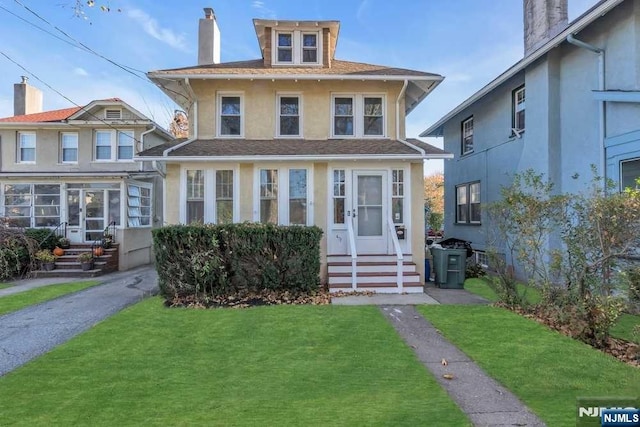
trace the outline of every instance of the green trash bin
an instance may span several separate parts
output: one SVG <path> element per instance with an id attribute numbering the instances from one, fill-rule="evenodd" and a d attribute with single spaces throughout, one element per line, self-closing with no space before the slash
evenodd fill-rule
<path id="1" fill-rule="evenodd" d="M 466 249 L 446 249 L 433 247 L 431 249 L 433 256 L 433 266 L 436 276 L 436 285 L 441 288 L 458 289 L 463 289 L 464 285 L 467 253 Z"/>

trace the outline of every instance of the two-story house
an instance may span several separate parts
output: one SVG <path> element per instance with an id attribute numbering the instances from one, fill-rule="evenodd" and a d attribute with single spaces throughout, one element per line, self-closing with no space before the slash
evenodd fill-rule
<path id="1" fill-rule="evenodd" d="M 162 169 L 152 162 L 136 163 L 133 156 L 142 150 L 173 140 L 171 135 L 131 106 L 117 98 L 91 101 L 87 106 L 42 112 L 42 91 L 28 84 L 25 76 L 23 81 L 14 85 L 14 116 L 0 119 L 0 216 L 5 217 L 10 225 L 16 227 L 52 228 L 63 227 L 68 238 L 74 243 L 90 243 L 100 239 L 106 227 L 115 230 L 119 253 L 118 265 L 121 270 L 152 262 L 152 242 L 150 228 L 162 225 Z"/>
<path id="2" fill-rule="evenodd" d="M 447 235 L 471 241 L 480 254 L 480 261 L 487 262 L 482 253 L 487 247 L 491 226 L 481 206 L 500 199 L 501 187 L 510 185 L 514 174 L 531 168 L 554 181 L 556 191 L 574 193 L 585 189 L 592 179 L 591 164 L 596 165 L 598 172 L 617 182 L 620 190 L 634 185 L 640 173 L 640 0 L 602 0 L 569 24 L 567 14 L 567 0 L 524 0 L 525 55 L 522 59 L 423 132 L 421 136 L 444 136 L 444 149 L 455 154 L 455 159 L 445 163 L 445 226 Z"/>
<path id="3" fill-rule="evenodd" d="M 253 21 L 261 53 L 261 58 L 239 62 L 219 63 L 220 32 L 212 9 L 208 8 L 199 23 L 199 58 L 197 66 L 148 72 L 148 77 L 189 114 L 190 138 L 180 143 L 152 148 L 140 154 L 139 159 L 166 163 L 165 219 L 170 223 L 217 223 L 250 221 L 291 225 L 317 225 L 325 231 L 322 243 L 322 277 L 332 289 L 372 289 L 380 292 L 423 291 L 424 214 L 423 209 L 423 163 L 425 159 L 446 158 L 448 153 L 417 140 L 405 138 L 405 117 L 443 80 L 441 75 L 405 69 L 338 60 L 335 55 L 340 25 L 338 21 L 289 21 L 257 19 Z"/>

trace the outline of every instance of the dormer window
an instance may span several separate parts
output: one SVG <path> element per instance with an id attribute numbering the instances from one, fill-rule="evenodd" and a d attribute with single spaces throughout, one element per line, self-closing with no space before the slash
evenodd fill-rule
<path id="1" fill-rule="evenodd" d="M 274 31 L 273 45 L 275 46 L 273 58 L 275 65 L 319 65 L 321 56 L 321 39 L 319 31 L 303 31 L 295 30 L 293 31 Z"/>
<path id="2" fill-rule="evenodd" d="M 289 63 L 293 61 L 293 33 L 278 33 L 277 39 L 278 43 L 277 52 L 278 58 L 278 62 Z"/>

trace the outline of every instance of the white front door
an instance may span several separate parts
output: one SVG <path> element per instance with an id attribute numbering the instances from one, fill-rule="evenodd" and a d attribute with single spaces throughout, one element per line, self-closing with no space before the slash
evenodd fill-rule
<path id="1" fill-rule="evenodd" d="M 78 189 L 67 189 L 66 194 L 67 218 L 66 217 L 67 225 L 67 237 L 74 243 L 82 243 L 83 241 L 82 213 L 81 196 L 82 190 Z"/>
<path id="2" fill-rule="evenodd" d="M 91 242 L 101 238 L 104 229 L 106 225 L 105 218 L 105 189 L 67 189 L 66 193 L 67 203 L 67 235 L 71 242 L 78 243 L 87 242 Z"/>
<path id="3" fill-rule="evenodd" d="M 386 228 L 387 204 L 387 171 L 353 171 L 353 183 L 354 189 L 353 193 L 354 231 L 356 243 L 357 254 L 387 254 L 387 232 Z"/>

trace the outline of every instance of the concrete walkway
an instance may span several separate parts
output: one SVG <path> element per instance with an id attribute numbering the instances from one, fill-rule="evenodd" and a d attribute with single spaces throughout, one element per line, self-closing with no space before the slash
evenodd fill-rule
<path id="1" fill-rule="evenodd" d="M 114 273 L 96 278 L 105 280 L 103 284 L 20 310 L 0 317 L 0 376 L 49 351 L 126 307 L 158 292 L 157 275 L 153 267 L 146 266 L 124 272 Z M 42 284 L 34 282 L 32 286 L 26 282 L 19 286 L 25 290 Z M 68 278 L 64 282 L 75 281 Z M 53 282 L 48 280 L 48 285 Z"/>
<path id="2" fill-rule="evenodd" d="M 545 424 L 536 416 L 513 394 L 490 377 L 463 353 L 450 343 L 412 306 L 390 306 L 380 306 L 383 314 L 417 355 L 421 363 L 433 374 L 435 378 L 468 417 L 475 426 L 544 426 Z M 443 374 L 452 374 L 454 379 L 444 379 Z M 442 358 L 448 362 L 447 366 L 442 365 Z"/>

